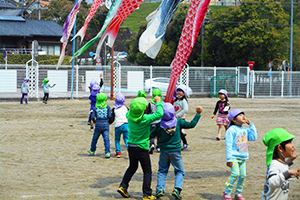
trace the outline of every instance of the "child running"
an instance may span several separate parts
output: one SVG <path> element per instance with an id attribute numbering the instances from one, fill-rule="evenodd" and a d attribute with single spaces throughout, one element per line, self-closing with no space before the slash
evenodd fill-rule
<path id="1" fill-rule="evenodd" d="M 22 95 L 20 102 L 20 104 L 23 104 L 23 100 L 25 96 L 25 104 L 28 104 L 28 99 L 29 87 L 29 83 L 27 83 L 31 80 L 29 78 L 25 78 L 23 83 L 21 87 L 21 91 Z"/>
<path id="2" fill-rule="evenodd" d="M 245 117 L 244 112 L 236 109 L 231 111 L 228 115 L 229 123 L 229 127 L 225 134 L 225 138 L 227 166 L 231 168 L 231 175 L 227 181 L 225 190 L 223 196 L 223 200 L 231 200 L 231 193 L 233 189 L 234 182 L 238 179 L 235 194 L 235 200 L 245 200 L 241 193 L 242 193 L 246 176 L 246 161 L 249 157 L 248 144 L 248 140 L 253 141 L 257 139 L 257 132 L 256 128 L 252 122 L 249 119 Z M 241 126 L 245 123 L 249 125 L 250 129 Z"/>
<path id="3" fill-rule="evenodd" d="M 218 96 L 220 100 L 217 102 L 212 116 L 210 117 L 213 119 L 219 109 L 219 113 L 216 121 L 218 126 L 219 126 L 217 138 L 215 139 L 220 140 L 221 138 L 222 129 L 223 125 L 225 127 L 225 131 L 227 131 L 228 127 L 229 120 L 227 118 L 229 106 L 229 101 L 227 93 L 227 91 L 223 89 L 222 89 L 218 92 Z"/>
<path id="4" fill-rule="evenodd" d="M 120 158 L 121 158 L 121 152 L 120 141 L 121 135 L 123 132 L 123 139 L 126 146 L 128 149 L 128 143 L 127 145 L 129 128 L 128 125 L 128 121 L 126 117 L 126 113 L 127 113 L 129 109 L 124 105 L 125 103 L 125 97 L 124 95 L 120 93 L 121 94 L 116 95 L 115 102 L 114 106 L 112 110 L 112 115 L 110 120 L 110 124 L 114 122 L 115 120 L 115 144 L 116 152 L 115 157 Z"/>
<path id="5" fill-rule="evenodd" d="M 56 84 L 53 84 L 52 86 L 47 82 L 49 82 L 49 78 L 45 78 L 43 81 L 43 85 L 42 85 L 44 88 L 44 92 L 43 103 L 47 104 L 47 103 L 49 96 L 49 88 L 53 88 Z"/>
<path id="6" fill-rule="evenodd" d="M 155 96 L 159 96 L 160 98 L 162 97 L 161 90 L 157 88 L 155 88 L 152 92 L 152 98 L 150 102 L 149 102 L 147 107 L 146 114 L 151 114 L 156 113 L 157 107 L 157 105 L 154 100 Z M 152 154 L 154 153 L 155 147 L 154 138 L 150 139 L 150 146 L 149 153 Z M 153 130 L 156 125 L 156 124 L 160 122 L 160 119 L 152 123 L 151 123 L 150 127 L 150 131 Z M 160 150 L 159 145 L 157 145 L 156 148 L 159 153 Z M 159 139 L 159 135 L 157 135 L 157 142 Z"/>
<path id="7" fill-rule="evenodd" d="M 96 99 L 97 94 L 99 93 L 100 87 L 98 84 L 94 84 L 92 87 L 92 90 L 89 97 L 89 100 L 88 100 L 91 106 L 90 107 L 90 113 L 88 123 L 91 124 L 91 118 L 93 110 L 95 106 L 97 100 Z M 93 131 L 93 127 L 94 129 L 93 125 L 90 125 L 90 131 Z"/>
<path id="8" fill-rule="evenodd" d="M 275 128 L 266 134 L 263 139 L 263 143 L 268 147 L 266 153 L 266 163 L 267 167 L 266 178 L 264 186 L 264 190 L 262 194 L 262 200 L 287 200 L 289 191 L 289 179 L 294 175 L 298 180 L 300 168 L 296 169 L 288 169 L 293 163 L 292 161 L 297 158 L 298 154 L 294 154 L 296 149 L 292 142 L 294 136 L 284 129 L 280 128 Z"/>
<path id="9" fill-rule="evenodd" d="M 187 94 L 184 88 L 180 86 L 179 85 L 176 89 L 176 98 L 174 101 L 174 106 L 177 119 L 178 118 L 185 120 L 186 116 L 186 114 L 188 111 L 189 106 L 188 108 L 187 98 Z M 184 131 L 185 130 L 181 130 L 181 138 L 183 142 L 182 150 L 188 149 L 189 147 L 189 146 L 186 139 L 186 135 Z"/>
<path id="10" fill-rule="evenodd" d="M 124 175 L 121 183 L 117 191 L 125 198 L 129 198 L 130 196 L 128 192 L 129 183 L 132 177 L 135 173 L 138 168 L 138 163 L 140 162 L 143 172 L 143 199 L 155 199 L 155 196 L 152 195 L 151 183 L 152 177 L 152 173 L 150 157 L 148 152 L 149 150 L 150 124 L 155 121 L 159 119 L 163 116 L 163 104 L 160 97 L 156 95 L 155 100 L 157 104 L 157 112 L 153 114 L 144 114 L 145 109 L 147 105 L 147 100 L 143 97 L 138 97 L 132 100 L 130 105 L 130 109 L 127 113 L 126 116 L 128 120 L 129 130 L 128 148 L 129 158 L 129 166 Z"/>
<path id="11" fill-rule="evenodd" d="M 105 150 L 105 158 L 110 158 L 110 150 L 109 129 L 109 120 L 111 117 L 111 110 L 106 101 L 108 96 L 104 93 L 98 93 L 96 97 L 97 102 L 96 103 L 91 116 L 91 122 L 92 126 L 95 122 L 95 128 L 91 144 L 91 148 L 87 151 L 92 157 L 93 155 L 94 157 L 97 146 L 96 145 L 99 138 L 100 134 L 102 134 L 104 142 Z"/>
<path id="12" fill-rule="evenodd" d="M 155 136 L 160 135 L 158 142 L 161 150 L 159 162 L 159 167 L 158 171 L 157 176 L 156 197 L 158 198 L 164 195 L 166 183 L 166 179 L 169 169 L 171 163 L 174 168 L 175 178 L 174 191 L 173 189 L 172 195 L 177 199 L 182 200 L 180 194 L 182 190 L 183 181 L 183 177 L 185 173 L 182 162 L 181 151 L 181 129 L 184 128 L 189 129 L 195 127 L 200 119 L 203 108 L 199 105 L 196 109 L 196 114 L 191 122 L 187 122 L 181 119 L 180 118 L 176 119 L 175 114 L 175 110 L 172 104 L 168 103 L 163 103 L 164 110 L 164 114 L 160 121 L 151 132 L 150 138 L 154 138 Z"/>

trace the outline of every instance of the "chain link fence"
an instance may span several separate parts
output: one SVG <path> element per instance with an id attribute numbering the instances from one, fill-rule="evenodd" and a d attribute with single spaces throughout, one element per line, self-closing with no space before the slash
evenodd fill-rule
<path id="1" fill-rule="evenodd" d="M 290 97 L 300 97 L 300 72 L 294 72 L 274 71 L 271 75 L 269 71 L 250 71 L 248 67 L 192 67 L 186 66 L 185 70 L 178 82 L 185 85 L 190 88 L 192 92 L 192 96 L 209 97 L 211 92 L 211 79 L 219 74 L 237 74 L 236 82 L 232 82 L 239 97 L 263 98 Z M 72 70 L 72 66 L 61 66 L 58 68 L 54 65 L 38 65 L 37 96 L 33 94 L 30 98 L 40 100 L 43 96 L 42 82 L 46 77 L 50 78 L 50 84 L 56 83 L 55 87 L 50 89 L 50 98 L 62 98 L 66 99 L 73 98 L 88 98 L 89 94 L 88 86 L 90 82 L 88 73 L 103 73 L 104 84 L 101 91 L 111 97 L 111 66 L 102 66 L 99 72 L 99 66 L 89 65 L 81 66 L 75 66 Z M 172 67 L 166 66 L 127 66 L 115 65 L 115 69 L 119 66 L 120 72 L 118 76 L 114 75 L 115 78 L 114 83 L 119 83 L 113 87 L 116 88 L 113 94 L 115 96 L 116 92 L 120 92 L 127 96 L 136 96 L 137 91 L 128 91 L 128 76 L 128 72 L 138 71 L 143 72 L 143 78 L 144 84 L 141 88 L 145 88 L 145 81 L 150 79 L 159 78 L 169 79 Z M 7 65 L 7 71 L 4 65 L 0 65 L 0 99 L 15 99 L 21 97 L 21 87 L 26 75 L 26 65 Z M 149 87 L 146 92 L 151 95 L 152 87 Z M 96 82 L 100 83 L 100 78 L 97 74 Z"/>

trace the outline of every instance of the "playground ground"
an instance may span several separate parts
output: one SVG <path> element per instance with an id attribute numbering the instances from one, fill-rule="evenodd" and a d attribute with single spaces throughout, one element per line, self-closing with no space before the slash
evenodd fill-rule
<path id="1" fill-rule="evenodd" d="M 122 158 L 115 158 L 105 159 L 103 141 L 101 137 L 98 142 L 98 148 L 95 156 L 88 156 L 87 150 L 89 149 L 93 133 L 89 131 L 87 123 L 89 107 L 87 100 L 57 100 L 51 99 L 47 105 L 37 101 L 31 102 L 27 105 L 21 105 L 17 102 L 0 102 L 0 199 L 119 199 L 123 198 L 116 191 L 124 173 L 128 166 L 128 155 L 122 142 Z M 211 117 L 217 98 L 189 98 L 189 111 L 187 117 L 188 122 L 192 119 L 197 105 L 201 105 L 204 109 L 199 123 L 195 128 L 187 131 L 187 138 L 190 148 L 182 152 L 184 167 L 186 172 L 182 194 L 183 199 L 193 200 L 207 199 L 220 200 L 231 170 L 226 166 L 225 147 L 225 140 L 218 141 L 214 140 L 218 129 L 215 122 Z M 265 155 L 266 147 L 262 144 L 262 139 L 265 133 L 274 128 L 281 127 L 286 129 L 297 137 L 292 141 L 297 148 L 296 152 L 300 152 L 300 99 L 258 99 L 230 98 L 232 109 L 239 109 L 244 111 L 246 115 L 255 125 L 258 131 L 258 141 L 249 142 L 250 157 L 247 161 L 247 176 L 243 193 L 244 198 L 256 200 L 260 199 L 265 177 L 266 168 L 265 163 Z M 140 166 L 130 183 L 129 192 L 133 199 L 142 199 L 142 171 Z M 300 200 L 300 180 L 292 178 L 290 182 L 289 200 Z M 154 193 L 156 188 L 159 153 L 154 153 L 151 157 L 153 175 L 152 176 L 152 188 Z M 171 167 L 167 179 L 166 194 L 162 200 L 175 199 L 170 195 L 173 189 L 174 179 L 173 167 Z M 115 150 L 114 141 L 114 128 L 110 125 L 111 154 L 114 155 Z M 300 158 L 297 158 L 292 168 L 300 168 Z M 114 101 L 108 100 L 108 105 L 113 106 Z M 126 105 L 129 105 L 132 99 L 126 99 Z"/>

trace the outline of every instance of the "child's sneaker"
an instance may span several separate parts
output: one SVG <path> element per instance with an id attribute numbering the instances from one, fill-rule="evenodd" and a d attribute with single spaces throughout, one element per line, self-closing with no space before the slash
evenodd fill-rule
<path id="1" fill-rule="evenodd" d="M 221 140 L 221 135 L 218 135 L 216 138 L 218 141 Z"/>
<path id="2" fill-rule="evenodd" d="M 155 151 L 155 146 L 156 145 L 152 144 L 149 150 L 149 154 L 153 154 L 154 149 Z"/>
<path id="3" fill-rule="evenodd" d="M 20 100 L 20 104 L 23 104 L 22 100 L 21 102 Z"/>
<path id="4" fill-rule="evenodd" d="M 183 198 L 180 196 L 180 192 L 175 188 L 172 193 L 172 196 L 176 197 L 174 198 L 177 199 L 181 200 Z"/>
<path id="5" fill-rule="evenodd" d="M 91 125 L 90 121 L 89 123 L 88 121 L 87 125 Z"/>
<path id="6" fill-rule="evenodd" d="M 89 149 L 88 152 L 91 156 L 94 156 L 95 154 L 95 152 L 94 152 Z"/>
<path id="7" fill-rule="evenodd" d="M 129 198 L 130 196 L 126 189 L 122 188 L 124 187 L 119 187 L 117 191 L 119 193 L 125 198 Z"/>
<path id="8" fill-rule="evenodd" d="M 120 158 L 121 158 L 121 152 L 117 152 L 115 155 L 115 157 Z"/>
<path id="9" fill-rule="evenodd" d="M 145 196 L 144 195 L 143 200 L 149 200 L 147 199 L 151 200 L 155 200 L 157 198 L 153 195 L 149 196 Z"/>
<path id="10" fill-rule="evenodd" d="M 105 156 L 105 158 L 110 158 L 110 153 L 106 153 Z"/>
<path id="11" fill-rule="evenodd" d="M 159 189 L 156 194 L 156 196 L 155 194 L 156 198 L 158 198 L 164 196 L 165 191 L 163 190 L 165 189 Z"/>
<path id="12" fill-rule="evenodd" d="M 157 152 L 160 152 L 160 148 L 157 148 Z"/>
<path id="13" fill-rule="evenodd" d="M 245 198 L 241 195 L 243 194 L 235 194 L 235 198 L 233 199 L 238 200 L 245 200 Z"/>
<path id="14" fill-rule="evenodd" d="M 188 144 L 184 144 L 181 149 L 184 150 L 188 149 L 189 147 L 189 145 Z"/>
<path id="15" fill-rule="evenodd" d="M 94 131 L 94 127 L 92 126 L 90 126 L 90 131 L 94 132 L 92 131 Z"/>
<path id="16" fill-rule="evenodd" d="M 227 194 L 224 192 L 223 196 L 223 200 L 232 200 L 231 196 L 229 195 L 231 194 Z"/>

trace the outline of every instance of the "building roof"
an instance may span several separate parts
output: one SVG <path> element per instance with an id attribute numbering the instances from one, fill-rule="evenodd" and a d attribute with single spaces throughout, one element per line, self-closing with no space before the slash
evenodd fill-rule
<path id="1" fill-rule="evenodd" d="M 0 9 L 18 9 L 18 7 L 14 5 L 10 4 L 12 3 L 8 3 L 1 1 L 0 2 Z"/>
<path id="2" fill-rule="evenodd" d="M 52 36 L 57 37 L 62 36 L 63 32 L 63 27 L 53 21 L 39 20 L 25 20 L 22 18 L 15 19 L 15 17 L 1 16 L 0 17 L 0 36 L 12 36 L 21 37 L 26 36 L 30 37 L 35 36 Z"/>
<path id="3" fill-rule="evenodd" d="M 7 9 L 3 10 L 0 10 L 0 16 L 21 16 L 22 14 L 22 9 Z"/>

